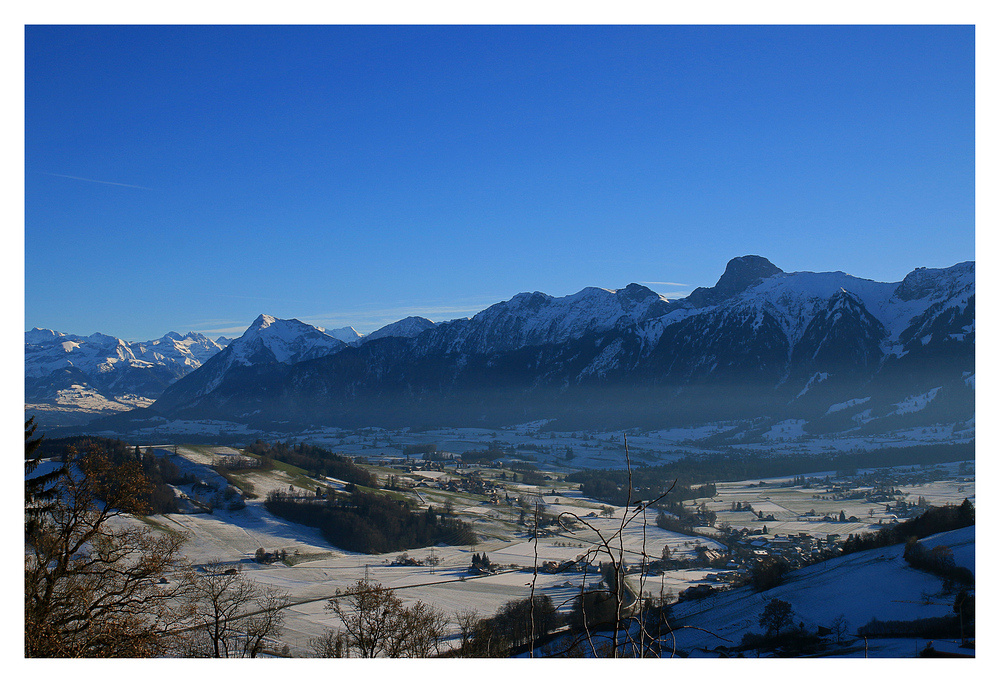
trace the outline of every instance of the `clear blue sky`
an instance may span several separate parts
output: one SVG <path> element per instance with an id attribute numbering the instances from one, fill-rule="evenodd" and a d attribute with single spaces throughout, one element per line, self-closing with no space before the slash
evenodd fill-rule
<path id="1" fill-rule="evenodd" d="M 28 27 L 25 34 L 25 329 L 45 327 L 76 334 L 102 332 L 135 341 L 156 338 L 171 330 L 237 335 L 260 313 L 367 332 L 412 313 L 439 321 L 469 315 L 524 290 L 563 296 L 590 285 L 616 289 L 637 281 L 671 297 L 714 284 L 732 256 L 761 254 L 786 271 L 840 270 L 880 281 L 897 281 L 916 266 L 940 267 L 975 258 L 975 36 L 972 27 Z"/>

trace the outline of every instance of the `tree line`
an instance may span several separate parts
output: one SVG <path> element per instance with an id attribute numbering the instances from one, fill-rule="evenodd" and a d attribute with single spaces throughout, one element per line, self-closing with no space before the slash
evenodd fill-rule
<path id="1" fill-rule="evenodd" d="M 275 460 L 303 469 L 312 477 L 328 477 L 368 487 L 377 487 L 377 482 L 375 476 L 363 468 L 356 465 L 349 457 L 334 453 L 318 446 L 302 443 L 297 444 L 277 442 L 270 444 L 258 439 L 243 450 L 259 457 L 263 468 L 269 469 Z"/>
<path id="2" fill-rule="evenodd" d="M 114 465 L 120 465 L 127 462 L 139 463 L 147 484 L 141 495 L 149 514 L 177 513 L 178 509 L 177 498 L 170 484 L 179 485 L 194 483 L 194 476 L 182 474 L 177 465 L 166 456 L 156 456 L 151 445 L 142 452 L 139 446 L 133 446 L 123 440 L 104 437 L 86 436 L 76 436 L 50 440 L 39 440 L 34 457 L 42 459 L 56 459 L 67 463 L 82 453 L 98 451 Z"/>
<path id="3" fill-rule="evenodd" d="M 903 556 L 907 563 L 914 568 L 930 572 L 944 579 L 948 591 L 956 584 L 973 588 L 975 581 L 972 571 L 965 567 L 958 566 L 955 561 L 952 550 L 947 546 L 939 545 L 928 550 L 920 541 L 913 537 L 907 541 Z"/>
<path id="4" fill-rule="evenodd" d="M 688 456 L 667 464 L 632 468 L 633 486 L 652 491 L 664 490 L 676 480 L 679 486 L 716 482 L 761 479 L 823 471 L 846 471 L 862 468 L 876 468 L 909 465 L 926 465 L 947 462 L 971 461 L 975 459 L 975 441 L 965 444 L 939 444 L 879 449 L 873 452 L 844 452 L 832 457 L 807 455 L 781 455 L 771 454 L 762 458 L 760 453 L 733 449 L 726 453 L 701 456 Z M 567 476 L 567 481 L 582 483 L 604 479 L 623 487 L 627 481 L 628 473 L 624 470 L 582 470 Z M 606 485 L 594 484 L 605 487 L 608 496 L 611 489 Z M 643 492 L 643 499 L 652 497 Z"/>
<path id="5" fill-rule="evenodd" d="M 666 505 L 699 498 L 710 498 L 716 496 L 716 485 L 712 483 L 697 486 L 680 482 L 674 483 L 674 479 L 665 479 L 663 471 L 659 468 L 637 468 L 631 472 L 631 480 L 627 470 L 584 470 L 566 475 L 566 481 L 581 483 L 581 491 L 584 496 L 619 506 L 642 501 L 658 500 L 658 505 Z M 669 493 L 662 495 L 669 489 Z"/>
<path id="6" fill-rule="evenodd" d="M 849 535 L 843 545 L 842 554 L 846 554 L 908 542 L 910 538 L 924 538 L 933 534 L 963 528 L 975 524 L 975 507 L 969 500 L 965 499 L 961 505 L 948 505 L 929 508 L 917 518 L 882 528 L 877 531 Z"/>
<path id="7" fill-rule="evenodd" d="M 325 500 L 299 500 L 285 492 L 276 490 L 268 494 L 265 504 L 270 512 L 290 521 L 318 528 L 329 543 L 345 550 L 367 553 L 384 553 L 445 543 L 452 545 L 465 545 L 475 543 L 477 539 L 470 525 L 456 518 L 440 514 L 431 507 L 424 511 L 413 510 L 408 502 L 394 499 L 384 495 L 356 490 L 342 494 L 334 492 Z"/>

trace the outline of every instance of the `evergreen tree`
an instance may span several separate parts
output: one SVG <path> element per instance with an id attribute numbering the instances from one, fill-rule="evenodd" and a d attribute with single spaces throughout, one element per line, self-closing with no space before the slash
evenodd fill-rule
<path id="1" fill-rule="evenodd" d="M 36 438 L 31 438 L 38 427 L 33 416 L 25 424 L 25 459 L 24 463 L 25 473 L 24 491 L 25 495 L 25 533 L 29 535 L 35 531 L 43 516 L 54 509 L 56 502 L 57 490 L 55 485 L 65 470 L 65 463 L 50 472 L 34 477 L 29 477 L 37 468 L 41 462 L 41 455 L 33 455 L 42 442 L 44 435 Z"/>
<path id="2" fill-rule="evenodd" d="M 964 526 L 970 526 L 975 524 L 975 509 L 967 497 L 959 507 L 959 522 Z"/>

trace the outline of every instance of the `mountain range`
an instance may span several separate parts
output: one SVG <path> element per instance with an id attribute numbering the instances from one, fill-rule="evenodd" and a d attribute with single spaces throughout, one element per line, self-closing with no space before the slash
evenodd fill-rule
<path id="1" fill-rule="evenodd" d="M 111 396 L 128 394 L 155 397 L 176 380 L 197 368 L 223 348 L 218 342 L 193 332 L 183 336 L 173 331 L 159 339 L 145 342 L 127 342 L 119 338 L 99 333 L 83 337 L 44 329 L 36 328 L 25 333 L 25 400 L 44 400 L 53 396 L 55 392 L 76 385 L 83 385 Z"/>
<path id="2" fill-rule="evenodd" d="M 670 301 L 638 283 L 616 290 L 592 287 L 562 298 L 536 292 L 519 294 L 468 318 L 436 324 L 423 318 L 406 318 L 364 337 L 348 327 L 331 333 L 296 320 L 280 320 L 264 314 L 225 348 L 194 333 L 136 345 L 100 335 L 80 339 L 40 329 L 26 333 L 26 393 L 49 390 L 69 377 L 112 391 L 143 388 L 156 403 L 128 414 L 128 419 L 222 419 L 268 429 L 325 426 L 497 426 L 546 418 L 567 429 L 671 426 L 727 419 L 802 418 L 818 431 L 868 430 L 974 418 L 975 332 L 975 267 L 972 261 L 941 269 L 916 269 L 898 283 L 881 283 L 838 272 L 785 272 L 758 255 L 731 259 L 715 287 L 696 289 L 687 297 Z"/>

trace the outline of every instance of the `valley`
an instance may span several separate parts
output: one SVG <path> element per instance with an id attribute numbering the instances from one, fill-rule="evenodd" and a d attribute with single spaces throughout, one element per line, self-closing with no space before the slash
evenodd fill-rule
<path id="1" fill-rule="evenodd" d="M 836 548 L 848 535 L 875 530 L 921 512 L 915 505 L 956 505 L 966 498 L 975 503 L 975 466 L 968 462 L 881 470 L 879 476 L 899 484 L 889 497 L 896 512 L 911 505 L 909 513 L 885 514 L 886 502 L 872 503 L 871 471 L 812 473 L 808 476 L 718 483 L 714 497 L 685 501 L 685 506 L 715 512 L 714 525 L 694 528 L 694 535 L 658 528 L 654 511 L 644 515 L 583 496 L 578 486 L 556 470 L 540 470 L 544 484 L 515 482 L 517 463 L 463 464 L 455 458 L 354 458 L 384 486 L 392 479 L 394 489 L 384 494 L 405 496 L 417 510 L 430 506 L 471 524 L 478 540 L 471 545 L 442 545 L 376 554 L 350 552 L 330 545 L 317 529 L 286 521 L 268 512 L 263 502 L 268 492 L 276 489 L 306 498 L 328 488 L 344 491 L 344 483 L 316 477 L 277 462 L 275 469 L 232 472 L 225 480 L 211 466 L 242 452 L 231 447 L 208 445 L 159 445 L 152 448 L 157 456 L 169 458 L 202 484 L 174 487 L 178 495 L 192 503 L 187 513 L 154 515 L 147 520 L 160 531 L 185 534 L 184 555 L 196 567 L 215 560 L 240 568 L 254 582 L 285 591 L 289 597 L 283 634 L 268 650 L 277 654 L 287 644 L 286 656 L 316 656 L 310 641 L 325 629 L 339 627 L 336 616 L 324 609 L 326 602 L 364 578 L 391 588 L 408 605 L 421 601 L 441 611 L 448 622 L 445 649 L 456 647 L 459 639 L 458 613 L 470 610 L 487 617 L 512 600 L 548 595 L 560 615 L 568 616 L 581 587 L 596 588 L 602 581 L 599 564 L 616 556 L 624 559 L 626 584 L 633 593 L 671 603 L 677 624 L 706 630 L 675 630 L 670 644 L 687 656 L 717 656 L 716 647 L 738 643 L 743 633 L 753 630 L 764 598 L 789 600 L 802 620 L 813 632 L 843 612 L 854 629 L 875 617 L 909 619 L 946 614 L 942 600 L 925 597 L 940 592 L 940 580 L 908 568 L 900 557 L 902 545 L 801 566 L 780 586 L 758 594 L 751 587 L 733 588 L 749 575 L 748 557 L 792 557 L 802 549 Z M 961 566 L 974 567 L 974 526 L 948 539 Z M 873 642 L 869 656 L 906 656 L 917 645 L 910 639 Z M 244 490 L 245 508 L 234 510 L 210 501 L 230 483 Z M 546 515 L 559 515 L 564 525 L 544 526 L 534 539 L 532 511 L 537 503 Z M 829 643 L 830 654 L 865 656 L 855 636 L 838 646 Z M 469 571 L 473 554 L 486 553 L 496 568 L 485 574 Z M 683 590 L 709 585 L 709 598 L 677 601 Z M 285 552 L 285 561 L 264 564 L 254 561 L 259 550 Z M 856 582 L 893 590 L 859 597 L 849 586 Z M 666 545 L 676 568 L 645 566 L 660 559 Z M 480 482 L 493 494 L 471 492 L 469 482 Z M 752 531 L 747 539 L 732 533 L 741 529 Z M 726 557 L 726 564 L 712 563 L 712 557 Z M 869 567 L 882 573 L 865 578 Z M 601 537 L 615 539 L 602 549 Z M 901 571 L 904 584 L 892 577 Z M 618 537 L 623 519 L 629 520 Z"/>
<path id="2" fill-rule="evenodd" d="M 363 335 L 349 327 L 329 331 L 302 321 L 262 314 L 236 339 L 174 334 L 144 343 L 98 334 L 86 337 L 37 328 L 25 333 L 25 410 L 55 447 L 86 434 L 114 445 L 122 459 L 138 458 L 146 475 L 156 477 L 156 513 L 137 521 L 183 541 L 183 558 L 207 581 L 235 574 L 286 595 L 283 631 L 264 648 L 269 655 L 303 657 L 320 654 L 316 638 L 347 627 L 328 602 L 370 593 L 357 587 L 374 582 L 392 590 L 400 609 L 432 609 L 442 626 L 434 652 L 522 657 L 533 643 L 540 654 L 601 655 L 593 640 L 568 644 L 592 623 L 604 639 L 632 639 L 640 621 L 646 654 L 693 656 L 901 656 L 938 633 L 954 641 L 953 605 L 958 587 L 904 559 L 904 528 L 945 530 L 935 557 L 953 558 L 965 587 L 974 587 L 975 415 L 975 263 L 912 271 L 899 283 L 875 282 L 843 273 L 784 272 L 761 256 L 732 258 L 716 284 L 672 301 L 635 282 L 617 290 L 589 287 L 564 297 L 525 291 L 467 318 L 438 322 L 410 316 Z M 529 597 L 547 606 L 544 644 L 523 635 Z M 758 633 L 765 606 L 793 611 L 798 620 Z M 624 622 L 607 628 L 612 587 Z M 486 641 L 468 640 L 472 616 Z M 511 637 L 500 647 L 491 637 L 498 629 Z"/>
<path id="3" fill-rule="evenodd" d="M 117 8 L 64 3 L 75 12 L 19 3 L 28 16 L 14 42 L 23 230 L 10 247 L 23 300 L 24 578 L 23 658 L 63 662 L 155 660 L 156 671 L 212 667 L 192 660 L 341 658 L 327 672 L 368 659 L 491 659 L 475 671 L 509 678 L 499 660 L 659 658 L 975 658 L 977 438 L 977 389 L 977 338 L 977 268 L 982 267 L 981 161 L 991 23 L 960 3 L 893 8 L 847 2 L 822 8 L 742 3 L 439 3 L 221 3 L 156 3 L 151 20 L 121 24 Z M 742 665 L 738 677 L 774 677 L 773 671 Z"/>

